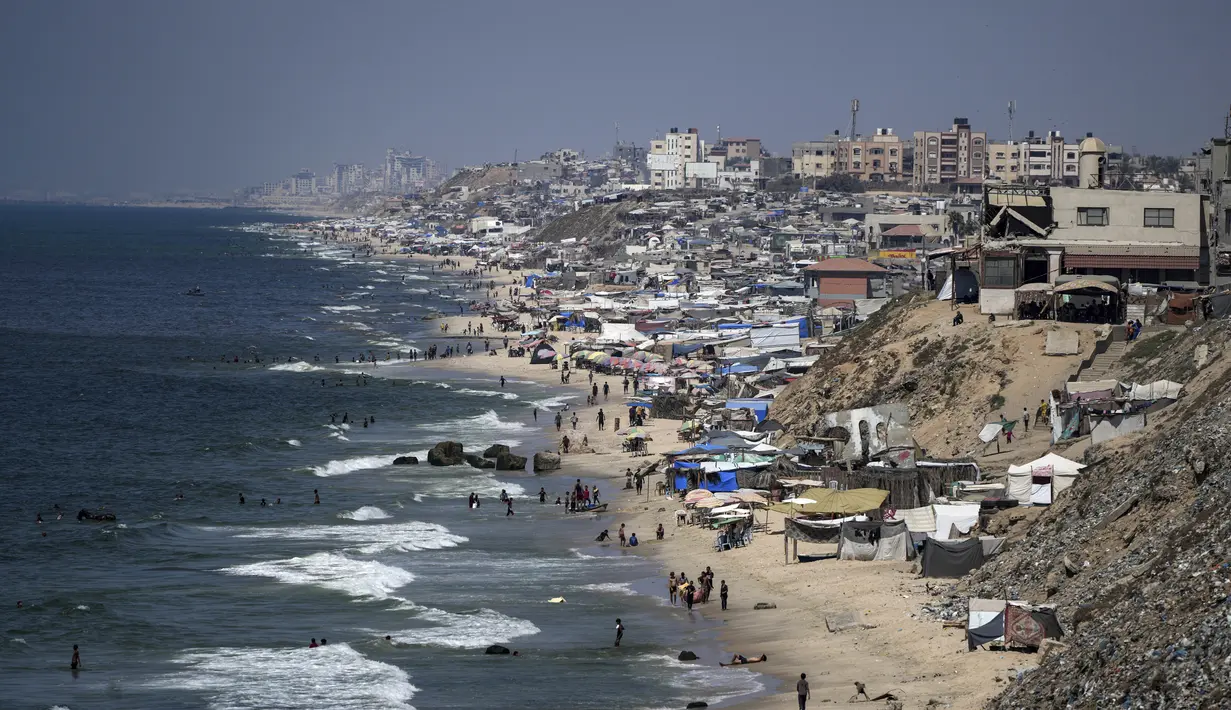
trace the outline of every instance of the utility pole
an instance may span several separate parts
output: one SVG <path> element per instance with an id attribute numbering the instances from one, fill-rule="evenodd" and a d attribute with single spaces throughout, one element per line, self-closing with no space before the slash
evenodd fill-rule
<path id="1" fill-rule="evenodd" d="M 1016 104 L 1015 100 L 1010 100 L 1007 107 L 1008 115 L 1008 141 L 1011 145 L 1013 142 L 1013 122 L 1016 111 Z"/>
<path id="2" fill-rule="evenodd" d="M 856 131 L 857 114 L 859 110 L 859 100 L 856 98 L 851 100 L 851 115 L 850 130 L 848 138 L 853 141 Z"/>

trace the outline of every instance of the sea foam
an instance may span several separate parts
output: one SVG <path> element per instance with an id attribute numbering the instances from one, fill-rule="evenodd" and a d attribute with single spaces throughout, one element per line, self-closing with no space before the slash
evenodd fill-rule
<path id="1" fill-rule="evenodd" d="M 341 710 L 365 710 L 376 707 L 397 710 L 414 710 L 409 702 L 417 691 L 406 672 L 395 666 L 366 658 L 343 642 L 317 648 L 217 648 L 188 651 L 173 660 L 182 669 L 145 684 L 150 688 L 193 691 L 207 695 L 211 708 L 242 710 L 270 708 L 305 710 L 326 707 Z"/>
<path id="2" fill-rule="evenodd" d="M 266 577 L 285 584 L 312 586 L 342 592 L 353 598 L 382 600 L 389 598 L 393 592 L 414 580 L 414 575 L 403 569 L 383 564 L 373 560 L 357 560 L 340 553 L 320 552 L 309 556 L 255 563 L 225 568 L 219 571 L 230 575 Z"/>
<path id="3" fill-rule="evenodd" d="M 458 649 L 481 648 L 493 644 L 504 644 L 516 638 L 538 634 L 541 630 L 530 621 L 511 617 L 487 608 L 467 613 L 455 613 L 429 608 L 417 615 L 416 619 L 427 621 L 438 625 L 405 630 L 394 635 L 394 640 L 400 643 Z"/>
<path id="4" fill-rule="evenodd" d="M 381 468 L 391 466 L 394 460 L 400 456 L 415 456 L 421 459 L 426 457 L 426 451 L 420 451 L 400 454 L 363 456 L 345 459 L 332 460 L 323 465 L 310 467 L 311 471 L 316 475 L 322 477 L 328 477 L 348 474 L 357 471 Z M 341 426 L 349 428 L 346 424 Z"/>
<path id="5" fill-rule="evenodd" d="M 337 517 L 344 519 L 360 521 L 386 519 L 392 517 L 379 507 L 371 506 L 363 506 L 353 511 L 339 513 Z"/>

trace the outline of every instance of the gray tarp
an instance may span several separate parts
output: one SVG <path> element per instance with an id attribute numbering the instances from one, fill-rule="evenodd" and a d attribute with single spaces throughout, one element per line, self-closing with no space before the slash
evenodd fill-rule
<path id="1" fill-rule="evenodd" d="M 913 547 L 905 521 L 871 521 L 865 522 L 849 521 L 842 524 L 838 553 L 839 559 L 890 561 L 903 561 L 914 558 Z"/>
<path id="2" fill-rule="evenodd" d="M 930 538 L 924 541 L 922 567 L 923 577 L 935 577 L 958 578 L 981 566 L 984 561 L 982 542 L 977 539 L 971 539 L 952 541 L 941 541 Z"/>
<path id="3" fill-rule="evenodd" d="M 785 536 L 790 539 L 821 544 L 831 544 L 839 542 L 841 531 L 840 524 L 826 524 L 822 521 L 809 521 L 790 518 L 785 518 L 784 523 Z"/>

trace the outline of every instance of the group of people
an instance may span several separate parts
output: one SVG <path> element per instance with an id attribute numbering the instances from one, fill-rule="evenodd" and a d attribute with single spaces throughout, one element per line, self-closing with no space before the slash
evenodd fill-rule
<path id="1" fill-rule="evenodd" d="M 618 533 L 619 543 L 621 547 L 635 547 L 639 545 L 636 533 L 626 534 L 625 524 L 621 524 Z M 595 539 L 596 542 L 608 542 L 611 538 L 609 530 L 605 529 Z"/>
<path id="2" fill-rule="evenodd" d="M 689 580 L 683 571 L 678 575 L 673 571 L 669 574 L 668 583 L 669 601 L 673 606 L 682 601 L 690 612 L 695 603 L 708 603 L 714 586 L 714 573 L 708 565 L 699 575 L 697 581 Z M 720 580 L 719 593 L 722 611 L 727 609 L 729 590 L 725 580 Z"/>

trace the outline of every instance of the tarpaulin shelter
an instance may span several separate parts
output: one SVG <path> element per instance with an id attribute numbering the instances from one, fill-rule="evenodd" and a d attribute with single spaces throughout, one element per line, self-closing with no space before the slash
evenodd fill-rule
<path id="1" fill-rule="evenodd" d="M 531 356 L 530 364 L 534 365 L 541 364 L 549 364 L 555 360 L 557 356 L 557 351 L 550 345 L 545 342 L 534 346 Z"/>
<path id="2" fill-rule="evenodd" d="M 794 513 L 817 514 L 838 514 L 849 515 L 879 509 L 889 492 L 877 489 L 856 489 L 844 491 L 833 490 L 828 488 L 812 488 L 805 491 L 801 497 L 815 500 L 815 503 L 796 505 L 781 503 L 774 505 L 772 509 L 789 515 Z"/>
<path id="3" fill-rule="evenodd" d="M 982 565 L 984 560 L 982 543 L 977 539 L 968 539 L 956 541 L 945 541 L 929 538 L 924 541 L 922 553 L 922 577 L 949 578 L 961 577 Z"/>
<path id="4" fill-rule="evenodd" d="M 904 521 L 848 521 L 841 525 L 838 553 L 839 559 L 852 560 L 903 561 L 914 558 L 914 549 L 910 542 L 910 534 Z"/>
<path id="5" fill-rule="evenodd" d="M 1054 453 L 1049 453 L 1040 458 L 1025 464 L 1008 466 L 1007 496 L 1023 504 L 1050 504 L 1058 494 L 1070 488 L 1085 465 L 1072 461 Z"/>

